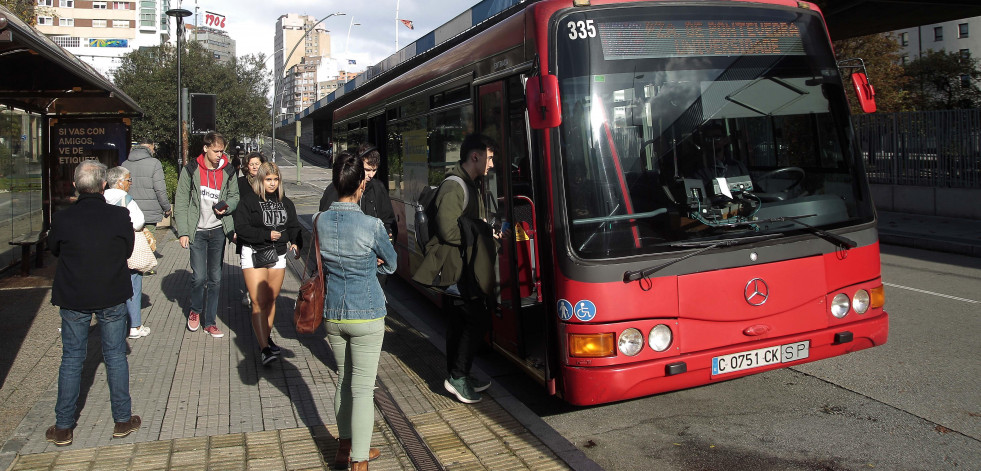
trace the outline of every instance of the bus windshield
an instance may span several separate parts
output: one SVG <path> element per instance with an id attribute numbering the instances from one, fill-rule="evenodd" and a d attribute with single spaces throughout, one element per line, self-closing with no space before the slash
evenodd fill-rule
<path id="1" fill-rule="evenodd" d="M 559 131 L 566 218 L 571 247 L 582 258 L 610 258 L 687 249 L 687 242 L 757 236 L 763 233 L 798 233 L 806 225 L 826 229 L 873 220 L 873 212 L 860 156 L 854 147 L 844 90 L 821 20 L 815 12 L 793 8 L 761 8 L 757 6 L 697 6 L 645 6 L 572 11 L 557 22 L 555 71 L 559 79 L 563 118 Z"/>

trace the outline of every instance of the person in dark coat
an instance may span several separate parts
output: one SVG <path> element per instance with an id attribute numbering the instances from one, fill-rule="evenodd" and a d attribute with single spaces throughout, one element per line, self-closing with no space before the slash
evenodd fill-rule
<path id="1" fill-rule="evenodd" d="M 148 139 L 143 139 L 140 144 L 132 148 L 127 159 L 121 165 L 130 172 L 132 179 L 132 185 L 128 192 L 135 201 L 144 215 L 146 228 L 155 233 L 156 226 L 162 219 L 170 214 L 172 208 L 168 197 L 165 180 L 165 176 L 160 161 L 154 157 L 155 149 L 155 144 Z"/>
<path id="2" fill-rule="evenodd" d="M 367 179 L 366 188 L 359 202 L 362 212 L 367 215 L 381 219 L 385 226 L 390 238 L 394 241 L 397 237 L 398 228 L 388 191 L 384 183 L 379 179 L 375 178 L 380 164 L 380 154 L 377 147 L 369 143 L 360 145 L 356 153 L 363 161 Z M 327 211 L 332 203 L 338 201 L 337 189 L 331 183 L 325 190 L 319 205 L 319 211 Z"/>
<path id="3" fill-rule="evenodd" d="M 72 444 L 77 401 L 80 392 L 82 370 L 86 355 L 90 323 L 93 315 L 98 321 L 110 395 L 111 410 L 114 422 L 113 437 L 124 437 L 141 427 L 141 417 L 131 414 L 131 398 L 129 392 L 129 370 L 127 357 L 128 315 L 126 304 L 132 293 L 129 268 L 126 261 L 133 251 L 135 237 L 128 210 L 124 207 L 108 205 L 103 195 L 107 180 L 107 167 L 93 159 L 79 163 L 74 175 L 74 184 L 79 193 L 77 203 L 53 215 L 49 237 L 50 250 L 58 259 L 51 297 L 52 304 L 60 307 L 63 351 L 59 374 L 55 424 L 46 430 L 46 439 L 59 447 Z"/>
<path id="4" fill-rule="evenodd" d="M 366 175 L 366 186 L 358 203 L 363 213 L 381 219 L 388 233 L 390 241 L 394 242 L 397 238 L 398 228 L 388 191 L 385 184 L 379 179 L 375 178 L 380 164 L 381 157 L 377 147 L 369 143 L 364 143 L 358 147 L 356 154 L 362 159 Z M 320 202 L 319 208 L 321 212 L 328 210 L 333 202 L 338 201 L 338 194 L 335 186 L 331 183 L 325 190 Z M 378 273 L 378 279 L 382 286 L 386 286 L 387 274 Z"/>

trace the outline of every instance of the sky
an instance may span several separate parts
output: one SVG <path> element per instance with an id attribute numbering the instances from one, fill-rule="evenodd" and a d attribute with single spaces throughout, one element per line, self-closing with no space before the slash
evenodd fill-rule
<path id="1" fill-rule="evenodd" d="M 352 59 L 357 62 L 352 71 L 362 71 L 369 65 L 374 65 L 395 52 L 396 8 L 398 3 L 399 18 L 413 21 L 414 30 L 398 24 L 398 43 L 400 49 L 457 16 L 478 1 L 472 0 L 294 0 L 287 2 L 272 0 L 171 0 L 171 8 L 182 8 L 200 12 L 198 24 L 205 25 L 205 11 L 225 15 L 225 30 L 236 43 L 237 56 L 261 52 L 272 57 L 276 21 L 282 15 L 289 13 L 313 16 L 319 19 L 338 11 L 346 14 L 331 17 L 323 23 L 330 32 L 332 56 L 342 60 Z M 191 24 L 195 20 L 193 15 L 186 20 Z M 350 38 L 345 50 L 349 29 Z M 267 65 L 271 69 L 272 59 Z"/>

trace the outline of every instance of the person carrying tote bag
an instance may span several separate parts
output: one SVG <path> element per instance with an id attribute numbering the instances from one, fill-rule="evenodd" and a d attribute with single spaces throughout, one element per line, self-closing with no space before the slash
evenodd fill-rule
<path id="1" fill-rule="evenodd" d="M 130 269 L 132 291 L 132 295 L 126 302 L 130 322 L 129 339 L 136 339 L 144 337 L 150 333 L 150 329 L 142 324 L 141 316 L 143 273 L 152 270 L 157 264 L 157 260 L 150 247 L 147 239 L 143 234 L 145 220 L 143 213 L 128 192 L 133 180 L 129 170 L 122 166 L 118 166 L 108 170 L 106 179 L 108 188 L 104 193 L 107 203 L 125 207 L 128 209 L 135 234 L 134 241 L 134 249 L 127 262 Z"/>
<path id="2" fill-rule="evenodd" d="M 375 381 L 385 329 L 386 299 L 376 274 L 392 274 L 396 268 L 396 253 L 382 220 L 363 213 L 358 203 L 367 183 L 363 160 L 344 152 L 336 157 L 332 171 L 339 198 L 324 212 L 319 214 L 316 228 L 326 277 L 325 316 L 325 330 L 338 367 L 339 380 L 334 402 L 338 428 L 339 443 L 334 468 L 345 468 L 349 461 L 353 470 L 367 470 L 368 461 L 379 456 L 381 452 L 370 447 L 374 418 L 373 398 Z"/>

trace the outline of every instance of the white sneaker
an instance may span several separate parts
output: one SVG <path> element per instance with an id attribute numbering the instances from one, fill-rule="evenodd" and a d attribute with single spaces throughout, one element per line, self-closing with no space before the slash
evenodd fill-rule
<path id="1" fill-rule="evenodd" d="M 142 325 L 137 328 L 131 328 L 129 334 L 129 339 L 136 339 L 140 338 L 145 337 L 150 333 L 150 329 L 147 327 Z"/>

